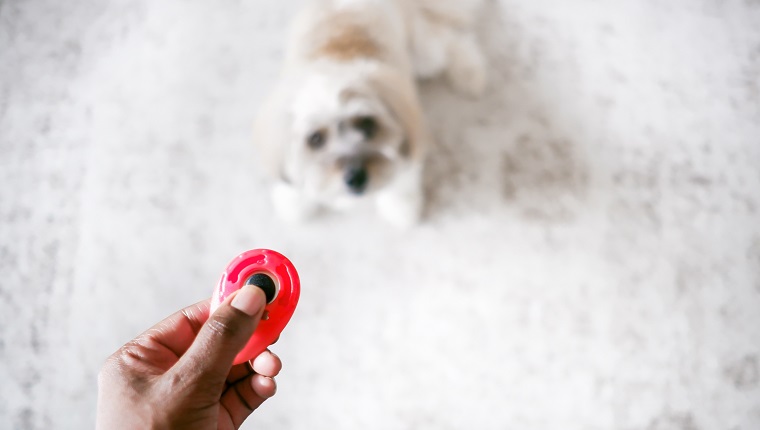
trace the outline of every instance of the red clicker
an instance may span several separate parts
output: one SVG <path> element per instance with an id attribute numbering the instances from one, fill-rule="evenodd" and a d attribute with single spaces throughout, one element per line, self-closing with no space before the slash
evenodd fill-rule
<path id="1" fill-rule="evenodd" d="M 252 284 L 262 289 L 266 295 L 267 303 L 261 320 L 250 340 L 235 358 L 234 364 L 243 363 L 256 357 L 276 340 L 289 321 L 296 307 L 300 294 L 300 281 L 296 270 L 292 263 L 280 253 L 266 249 L 255 249 L 244 252 L 232 260 L 225 270 L 218 285 L 214 291 L 211 303 L 211 313 L 234 292 L 248 284 Z"/>

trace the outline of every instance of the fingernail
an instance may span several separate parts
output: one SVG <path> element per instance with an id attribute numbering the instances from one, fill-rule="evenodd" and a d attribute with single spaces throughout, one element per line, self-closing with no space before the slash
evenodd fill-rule
<path id="1" fill-rule="evenodd" d="M 247 285 L 240 289 L 237 293 L 230 304 L 233 307 L 241 311 L 250 316 L 256 315 L 265 305 L 265 294 L 261 289 L 253 285 Z"/>
<path id="2" fill-rule="evenodd" d="M 251 386 L 256 394 L 265 399 L 271 397 L 275 395 L 277 390 L 277 386 L 275 381 L 272 377 L 267 377 L 257 374 L 252 377 L 251 382 Z"/>

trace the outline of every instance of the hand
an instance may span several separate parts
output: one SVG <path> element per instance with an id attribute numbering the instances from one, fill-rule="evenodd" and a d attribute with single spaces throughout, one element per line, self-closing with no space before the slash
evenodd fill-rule
<path id="1" fill-rule="evenodd" d="M 108 358 L 99 375 L 98 381 L 99 389 L 97 419 L 97 429 L 150 428 L 237 429 L 250 414 L 277 390 L 273 378 L 282 368 L 278 357 L 267 350 L 250 362 L 232 366 L 233 359 L 252 335 L 262 315 L 265 304 L 265 295 L 259 288 L 249 285 L 232 295 L 209 317 L 210 300 L 204 301 L 188 307 L 174 314 L 128 343 Z"/>

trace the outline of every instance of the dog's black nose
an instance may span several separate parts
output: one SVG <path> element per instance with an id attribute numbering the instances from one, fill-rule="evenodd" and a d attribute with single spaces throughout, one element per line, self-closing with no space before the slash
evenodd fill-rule
<path id="1" fill-rule="evenodd" d="M 369 176 L 367 171 L 365 167 L 350 167 L 345 173 L 344 177 L 344 181 L 351 191 L 356 194 L 361 194 L 365 190 L 369 180 Z"/>

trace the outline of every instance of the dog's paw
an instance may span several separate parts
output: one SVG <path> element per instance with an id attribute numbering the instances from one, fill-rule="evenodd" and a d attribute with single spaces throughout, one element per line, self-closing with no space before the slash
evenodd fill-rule
<path id="1" fill-rule="evenodd" d="M 424 198 L 420 192 L 406 193 L 387 192 L 378 195 L 376 203 L 378 211 L 383 218 L 391 224 L 399 228 L 406 229 L 410 228 L 419 223 L 422 216 Z"/>
<path id="2" fill-rule="evenodd" d="M 282 220 L 291 223 L 302 223 L 314 216 L 317 210 L 317 206 L 305 198 L 298 190 L 287 184 L 282 183 L 278 183 L 273 186 L 271 193 L 272 202 L 276 212 Z"/>
<path id="3" fill-rule="evenodd" d="M 484 93 L 487 83 L 487 78 L 486 61 L 480 48 L 473 35 L 469 34 L 461 34 L 453 38 L 449 46 L 449 60 L 446 72 L 449 81 L 456 91 L 471 97 L 479 97 Z"/>

